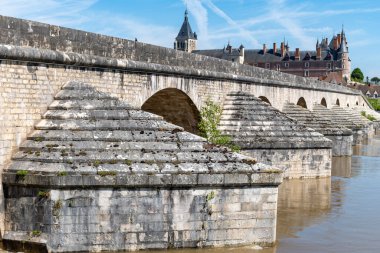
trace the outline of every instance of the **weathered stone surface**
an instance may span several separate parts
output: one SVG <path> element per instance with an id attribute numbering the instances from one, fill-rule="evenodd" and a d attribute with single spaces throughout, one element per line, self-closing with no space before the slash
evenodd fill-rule
<path id="1" fill-rule="evenodd" d="M 373 134 L 373 123 L 359 115 L 355 111 L 337 106 L 334 106 L 330 109 L 318 104 L 314 104 L 313 111 L 321 116 L 329 119 L 335 124 L 351 129 L 353 132 L 353 145 L 359 144 L 365 139 L 369 136 Z"/>
<path id="2" fill-rule="evenodd" d="M 303 125 L 292 119 L 263 101 L 247 93 L 240 92 L 227 95 L 224 104 L 222 117 L 220 122 L 219 129 L 225 134 L 231 136 L 234 143 L 241 147 L 244 153 L 278 167 L 284 168 L 285 172 L 284 176 L 290 178 L 330 176 L 331 170 L 331 141 L 316 131 Z"/>
<path id="3" fill-rule="evenodd" d="M 352 155 L 352 150 L 353 134 L 351 130 L 347 128 L 333 123 L 330 119 L 322 117 L 320 115 L 302 107 L 291 103 L 287 103 L 283 108 L 283 112 L 300 123 L 308 127 L 313 129 L 322 134 L 333 142 L 332 151 L 332 156 L 348 156 Z"/>
<path id="4" fill-rule="evenodd" d="M 27 141 L 23 142 L 3 175 L 2 181 L 5 188 L 5 241 L 25 241 L 36 244 L 45 244 L 50 251 L 57 252 L 77 251 L 126 250 L 232 245 L 256 243 L 267 245 L 275 242 L 277 187 L 282 181 L 281 170 L 257 163 L 252 158 L 231 152 L 227 149 L 209 144 L 201 137 L 185 132 L 182 128 L 166 122 L 160 117 L 134 108 L 83 83 L 72 82 L 63 87 Z"/>

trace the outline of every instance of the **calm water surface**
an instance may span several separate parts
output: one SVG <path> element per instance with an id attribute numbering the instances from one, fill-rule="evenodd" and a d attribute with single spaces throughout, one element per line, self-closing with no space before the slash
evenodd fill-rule
<path id="1" fill-rule="evenodd" d="M 219 253 L 223 252 L 238 253 L 303 253 L 307 252 L 318 253 L 345 253 L 349 252 L 372 253 L 380 253 L 380 135 L 365 144 L 354 147 L 354 156 L 346 158 L 333 158 L 332 178 L 324 179 L 290 180 L 284 182 L 280 187 L 279 192 L 277 236 L 278 241 L 276 247 L 256 250 L 251 247 L 214 249 L 174 250 L 168 252 L 183 253 Z"/>

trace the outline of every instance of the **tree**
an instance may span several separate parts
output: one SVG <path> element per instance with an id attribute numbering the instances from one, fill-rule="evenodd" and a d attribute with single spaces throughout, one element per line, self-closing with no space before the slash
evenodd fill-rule
<path id="1" fill-rule="evenodd" d="M 371 77 L 371 82 L 375 82 L 373 83 L 378 84 L 380 82 L 380 78 L 378 77 L 373 77 L 372 79 Z"/>
<path id="2" fill-rule="evenodd" d="M 351 76 L 351 80 L 358 82 L 363 82 L 364 76 L 364 75 L 360 69 L 361 68 L 356 68 L 352 71 Z"/>

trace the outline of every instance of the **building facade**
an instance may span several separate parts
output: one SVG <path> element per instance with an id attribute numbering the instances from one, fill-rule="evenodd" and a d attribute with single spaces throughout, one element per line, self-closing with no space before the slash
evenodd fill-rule
<path id="1" fill-rule="evenodd" d="M 351 61 L 349 57 L 348 45 L 344 29 L 330 40 L 324 37 L 321 41 L 317 40 L 315 50 L 307 51 L 303 51 L 297 48 L 293 51 L 290 50 L 288 43 L 281 42 L 279 46 L 275 42 L 271 48 L 264 44 L 261 49 L 245 49 L 243 45 L 237 48 L 233 48 L 230 43 L 222 49 L 201 50 L 197 50 L 196 45 L 197 38 L 196 34 L 192 33 L 186 10 L 185 15 L 185 19 L 178 35 L 174 43 L 174 48 L 180 50 L 209 56 L 249 65 L 283 72 L 300 76 L 309 77 L 336 83 L 346 83 L 350 80 L 351 66 Z"/>

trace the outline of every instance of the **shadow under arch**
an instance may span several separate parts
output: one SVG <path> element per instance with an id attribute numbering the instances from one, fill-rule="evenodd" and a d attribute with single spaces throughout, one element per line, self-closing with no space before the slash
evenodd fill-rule
<path id="1" fill-rule="evenodd" d="M 302 107 L 306 109 L 307 109 L 307 105 L 305 100 L 302 96 L 301 99 L 300 97 L 297 103 L 297 105 Z"/>
<path id="2" fill-rule="evenodd" d="M 336 101 L 336 105 L 340 106 L 340 102 L 338 98 Z"/>
<path id="3" fill-rule="evenodd" d="M 325 107 L 327 107 L 327 103 L 325 98 L 322 98 L 321 102 L 319 103 Z"/>
<path id="4" fill-rule="evenodd" d="M 187 94 L 180 90 L 175 88 L 167 88 L 157 92 L 147 99 L 141 107 L 142 110 L 156 114 L 161 116 L 167 121 L 173 124 L 183 127 L 187 131 L 195 134 L 198 133 L 198 123 L 200 119 L 200 114 L 197 108 L 191 99 Z"/>
<path id="5" fill-rule="evenodd" d="M 262 100 L 264 102 L 268 103 L 270 106 L 271 104 L 268 98 L 264 96 L 259 96 L 258 98 Z"/>

